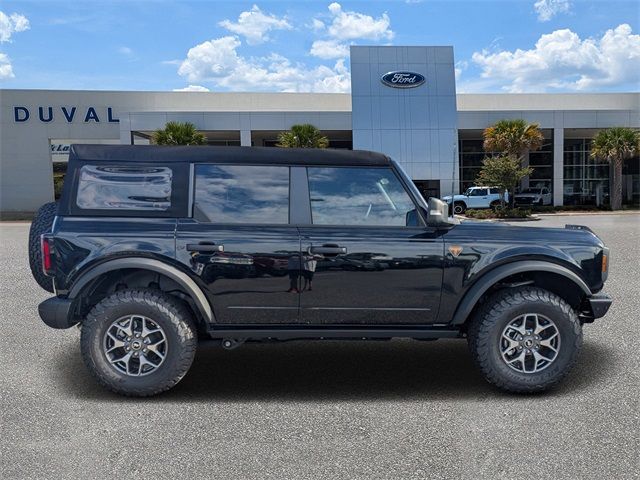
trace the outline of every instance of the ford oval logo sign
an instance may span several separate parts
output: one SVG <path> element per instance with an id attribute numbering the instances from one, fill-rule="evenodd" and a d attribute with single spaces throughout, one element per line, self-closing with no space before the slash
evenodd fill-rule
<path id="1" fill-rule="evenodd" d="M 381 80 L 385 85 L 396 88 L 413 88 L 422 85 L 425 81 L 425 77 L 418 73 L 406 71 L 393 71 L 387 73 L 381 77 Z"/>

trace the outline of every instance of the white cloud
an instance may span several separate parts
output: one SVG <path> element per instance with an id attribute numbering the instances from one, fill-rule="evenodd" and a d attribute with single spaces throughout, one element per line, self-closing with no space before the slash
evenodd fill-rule
<path id="1" fill-rule="evenodd" d="M 210 90 L 206 87 L 199 85 L 188 85 L 187 87 L 181 88 L 173 89 L 174 92 L 209 92 Z"/>
<path id="2" fill-rule="evenodd" d="M 29 21 L 24 15 L 13 13 L 8 15 L 1 11 L 0 12 L 0 43 L 10 42 L 13 34 L 27 30 L 30 28 Z"/>
<path id="3" fill-rule="evenodd" d="M 569 0 L 537 0 L 534 5 L 534 8 L 538 16 L 538 20 L 543 22 L 551 20 L 554 16 L 560 13 L 567 13 L 570 9 L 570 4 Z"/>
<path id="4" fill-rule="evenodd" d="M 556 89 L 563 90 L 593 90 L 603 87 L 621 87 L 630 84 L 635 90 L 640 83 L 640 35 L 632 34 L 632 28 L 627 24 L 622 24 L 614 29 L 607 30 L 600 39 L 588 38 L 583 40 L 575 33 L 568 29 L 558 30 L 541 36 L 533 49 L 523 50 L 491 52 L 484 50 L 473 54 L 472 59 L 482 70 L 481 77 L 488 81 L 489 85 L 498 86 L 509 92 L 538 92 Z"/>
<path id="5" fill-rule="evenodd" d="M 232 22 L 227 19 L 219 22 L 219 25 L 234 33 L 244 36 L 249 45 L 254 45 L 263 43 L 269 40 L 267 33 L 273 30 L 290 30 L 292 27 L 285 17 L 279 18 L 272 14 L 264 13 L 257 5 L 253 5 L 250 11 L 245 11 L 240 14 L 236 23 Z"/>
<path id="6" fill-rule="evenodd" d="M 15 77 L 9 57 L 5 54 L 0 52 L 0 80 L 3 80 Z"/>
<path id="7" fill-rule="evenodd" d="M 316 32 L 324 30 L 325 26 L 325 25 L 321 20 L 314 18 L 309 26 L 312 30 Z"/>
<path id="8" fill-rule="evenodd" d="M 134 52 L 133 51 L 130 47 L 124 46 L 123 46 L 118 49 L 118 52 L 122 54 L 122 55 L 129 56 L 133 55 Z"/>
<path id="9" fill-rule="evenodd" d="M 217 87 L 234 91 L 268 91 L 303 92 L 347 92 L 350 87 L 350 76 L 343 59 L 338 60 L 333 67 L 323 66 L 309 67 L 298 63 L 294 64 L 286 58 L 277 54 L 272 54 L 266 57 L 245 57 L 239 54 L 237 50 L 242 43 L 236 36 L 227 36 L 206 41 L 190 49 L 178 70 L 178 74 L 184 77 L 190 82 L 208 82 Z"/>
<path id="10" fill-rule="evenodd" d="M 314 32 L 322 32 L 322 37 L 312 43 L 310 55 L 327 60 L 336 60 L 333 66 L 322 65 L 311 66 L 298 62 L 293 62 L 281 55 L 275 53 L 260 57 L 243 56 L 238 50 L 243 43 L 238 36 L 230 35 L 206 41 L 190 49 L 178 69 L 178 74 L 193 84 L 210 84 L 218 88 L 236 91 L 336 92 L 348 92 L 350 88 L 350 74 L 344 62 L 349 55 L 349 43 L 356 39 L 380 41 L 393 39 L 394 33 L 390 28 L 390 17 L 385 13 L 376 18 L 359 12 L 344 11 L 339 3 L 331 3 L 328 8 L 329 12 L 323 19 L 313 18 L 304 26 Z M 281 18 L 261 11 L 255 4 L 250 11 L 241 12 L 236 24 L 226 19 L 220 25 L 238 35 L 245 37 L 247 44 L 252 45 L 268 40 L 267 33 L 273 30 L 292 29 L 286 17 Z"/>
<path id="11" fill-rule="evenodd" d="M 455 63 L 455 65 L 454 72 L 456 81 L 460 81 L 459 80 L 462 74 L 462 72 L 468 68 L 468 62 L 464 60 L 462 60 Z"/>
<path id="12" fill-rule="evenodd" d="M 349 56 L 349 46 L 347 42 L 358 39 L 369 40 L 391 40 L 394 36 L 394 32 L 389 28 L 390 24 L 389 16 L 384 12 L 378 19 L 362 13 L 350 11 L 344 11 L 339 3 L 333 2 L 328 7 L 331 19 L 328 25 L 318 19 L 313 19 L 312 29 L 317 32 L 326 30 L 327 39 L 314 41 L 309 52 L 310 55 L 324 59 L 345 58 Z"/>
<path id="13" fill-rule="evenodd" d="M 349 46 L 341 43 L 335 40 L 315 40 L 313 43 L 309 53 L 314 56 L 324 59 L 344 58 L 349 56 Z"/>
<path id="14" fill-rule="evenodd" d="M 0 11 L 0 43 L 12 42 L 11 41 L 13 34 L 27 30 L 30 28 L 29 21 L 25 16 L 17 13 L 13 13 L 9 15 L 6 14 L 2 11 Z M 15 77 L 10 59 L 7 54 L 0 52 L 0 80 L 10 79 Z"/>
<path id="15" fill-rule="evenodd" d="M 328 28 L 328 32 L 331 37 L 335 39 L 342 40 L 367 39 L 368 40 L 391 40 L 394 36 L 394 32 L 389 28 L 390 24 L 390 17 L 385 13 L 377 19 L 362 13 L 350 11 L 343 11 L 339 3 L 334 2 L 330 4 L 328 8 L 333 18 L 331 23 Z"/>

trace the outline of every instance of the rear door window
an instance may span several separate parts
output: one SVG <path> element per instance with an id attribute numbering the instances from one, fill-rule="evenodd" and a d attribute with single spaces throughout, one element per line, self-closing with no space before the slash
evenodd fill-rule
<path id="1" fill-rule="evenodd" d="M 215 223 L 263 224 L 287 224 L 289 220 L 289 167 L 283 166 L 219 165 L 195 165 L 195 176 L 194 218 L 200 222 Z"/>
<path id="2" fill-rule="evenodd" d="M 80 168 L 76 201 L 78 208 L 85 210 L 120 210 L 162 212 L 168 210 L 171 206 L 172 183 L 173 175 L 171 168 L 165 167 L 141 166 L 107 166 L 85 165 Z"/>

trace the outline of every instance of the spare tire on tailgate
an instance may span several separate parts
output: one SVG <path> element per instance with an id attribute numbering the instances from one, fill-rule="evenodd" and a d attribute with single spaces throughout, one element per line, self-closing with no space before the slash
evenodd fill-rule
<path id="1" fill-rule="evenodd" d="M 50 232 L 57 209 L 57 202 L 50 202 L 41 206 L 36 213 L 32 222 L 29 233 L 29 262 L 32 274 L 37 283 L 45 290 L 54 293 L 52 278 L 45 276 L 42 267 L 42 255 L 40 242 L 40 238 L 42 234 Z"/>

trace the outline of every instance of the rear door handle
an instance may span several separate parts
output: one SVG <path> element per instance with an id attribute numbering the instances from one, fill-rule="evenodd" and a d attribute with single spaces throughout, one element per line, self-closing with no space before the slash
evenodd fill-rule
<path id="1" fill-rule="evenodd" d="M 313 254 L 334 255 L 347 254 L 347 248 L 336 245 L 327 244 L 320 246 L 310 246 L 308 249 L 308 253 Z"/>
<path id="2" fill-rule="evenodd" d="M 224 245 L 217 245 L 214 243 L 200 243 L 196 244 L 186 244 L 186 251 L 199 252 L 224 252 Z"/>

